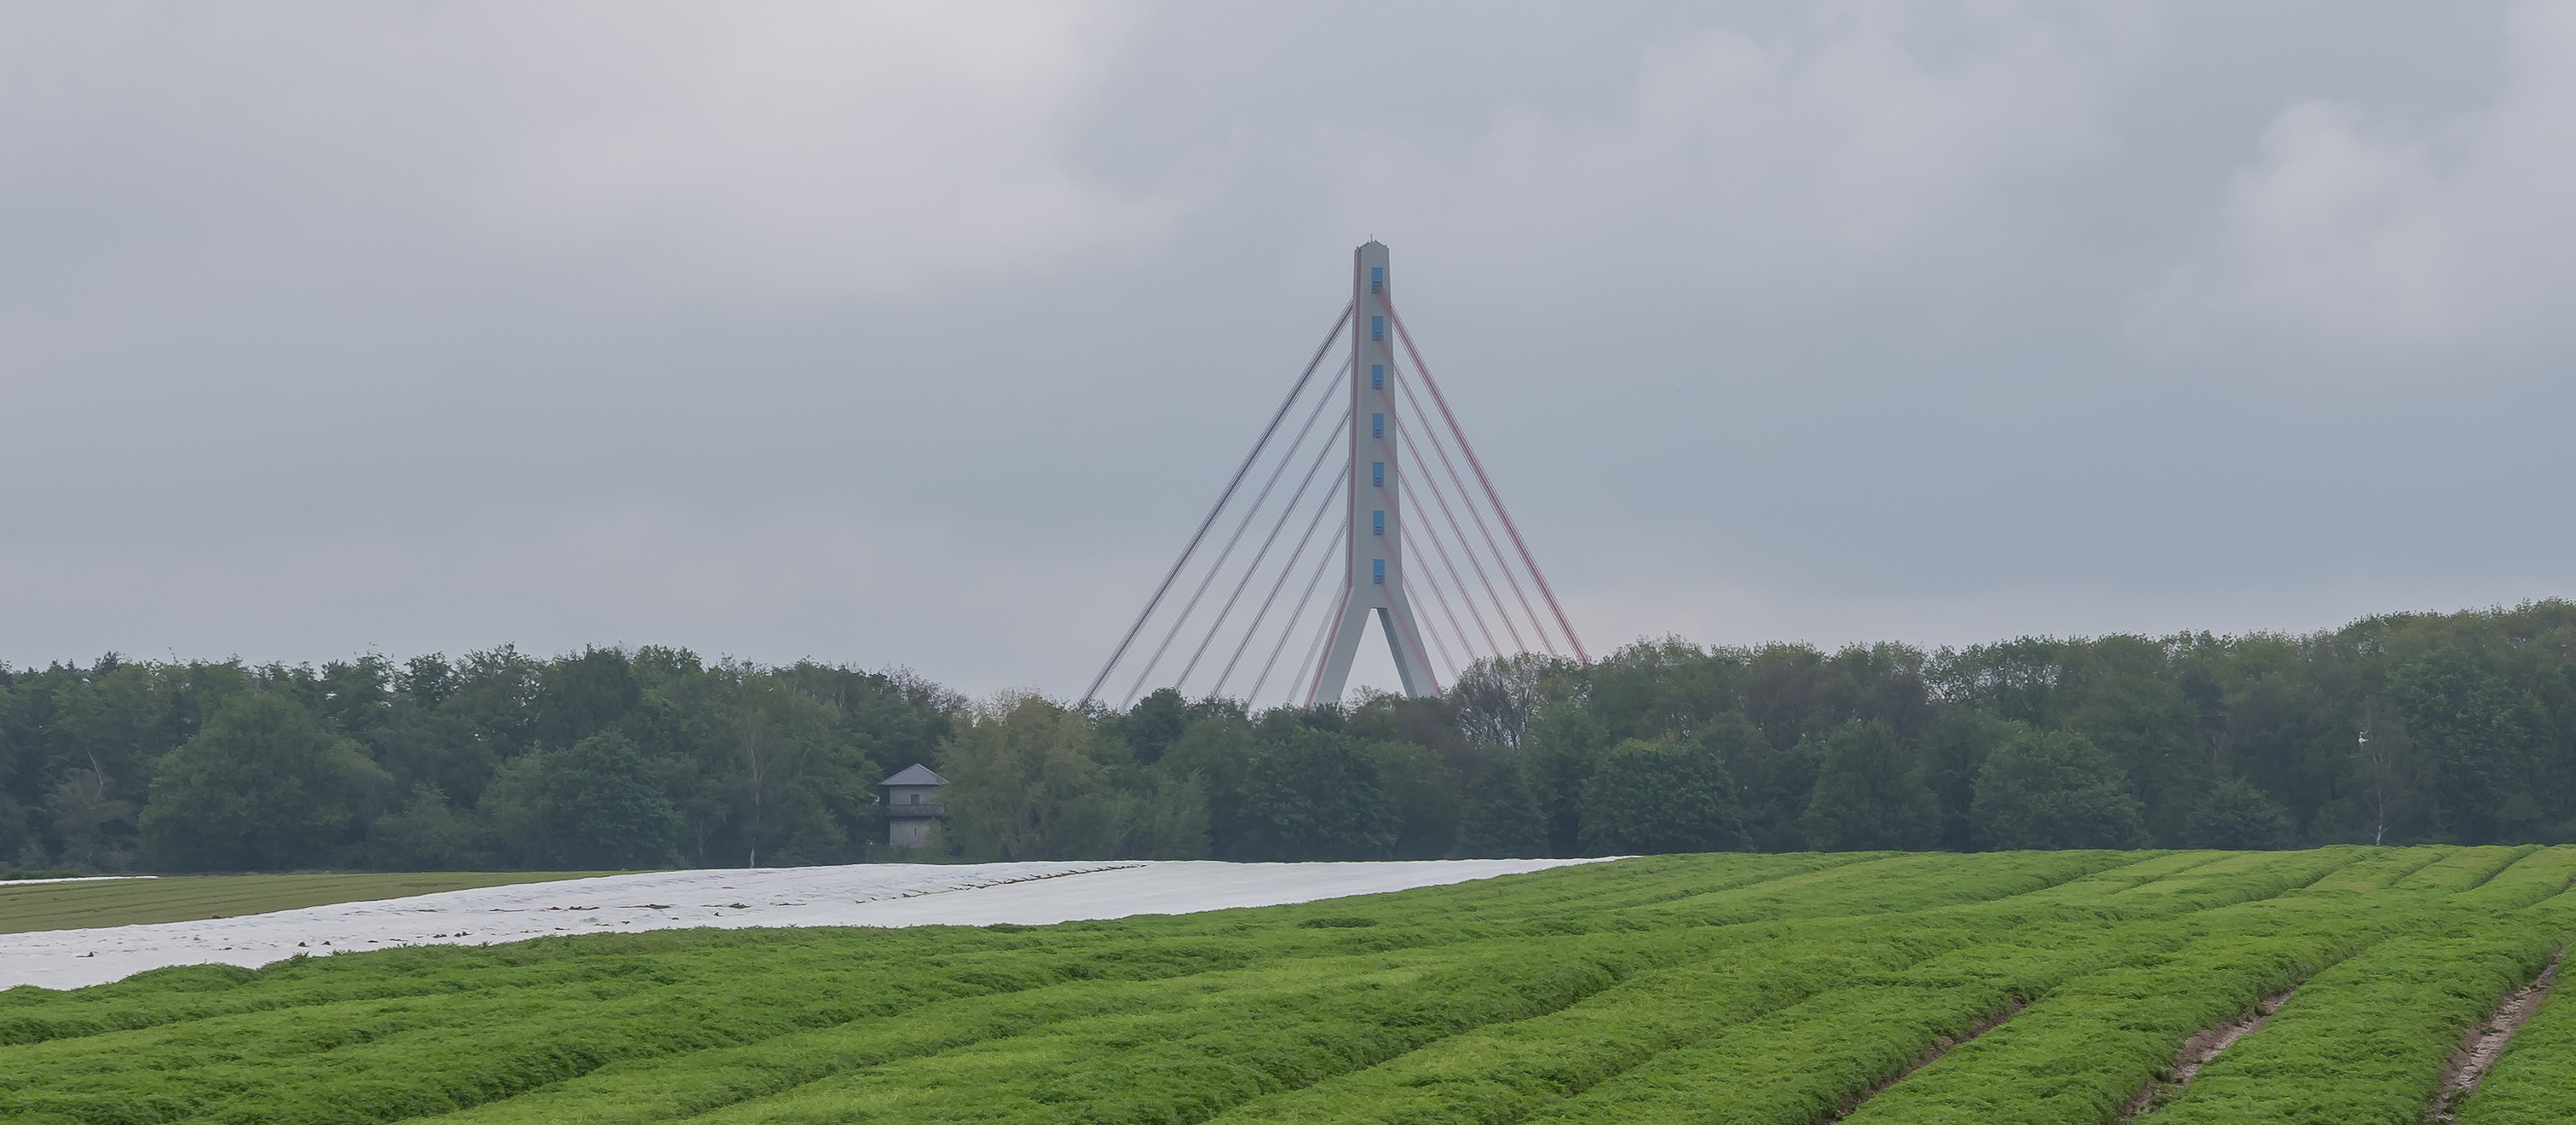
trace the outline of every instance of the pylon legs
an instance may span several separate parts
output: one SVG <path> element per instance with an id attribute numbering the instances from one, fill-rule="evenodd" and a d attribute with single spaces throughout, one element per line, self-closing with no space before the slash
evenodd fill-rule
<path id="1" fill-rule="evenodd" d="M 1374 614 L 1387 642 L 1406 696 L 1420 698 L 1437 696 L 1440 690 L 1423 651 L 1423 640 L 1400 590 L 1388 589 L 1388 606 L 1371 606 L 1354 597 L 1346 600 L 1310 703 L 1339 702 L 1345 690 L 1348 676 L 1370 618 Z"/>

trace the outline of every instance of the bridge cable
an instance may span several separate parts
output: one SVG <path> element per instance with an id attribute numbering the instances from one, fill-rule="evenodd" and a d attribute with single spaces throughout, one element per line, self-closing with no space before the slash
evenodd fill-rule
<path id="1" fill-rule="evenodd" d="M 1555 649 L 1541 619 L 1535 614 L 1512 569 L 1509 558 L 1501 552 L 1475 501 L 1474 492 L 1464 483 L 1435 424 L 1427 432 L 1431 445 L 1460 495 L 1461 506 L 1468 510 L 1489 550 L 1514 591 L 1518 602 L 1550 655 L 1555 655 Z M 1520 639 L 1511 617 L 1495 595 L 1498 610 L 1518 645 Z M 1420 402 L 1414 395 L 1409 381 L 1400 384 L 1408 402 L 1417 413 L 1422 413 Z M 1462 547 L 1473 561 L 1477 556 L 1460 529 L 1459 534 Z M 1480 564 L 1477 572 L 1484 577 Z"/>
<path id="2" fill-rule="evenodd" d="M 1451 627 L 1450 631 L 1460 645 L 1459 651 L 1466 653 L 1472 659 L 1477 651 L 1466 636 L 1445 590 L 1439 582 L 1435 571 L 1427 567 L 1422 570 L 1425 580 L 1425 588 L 1429 589 L 1443 617 Z M 1430 527 L 1426 520 L 1424 530 L 1428 539 Z M 1439 637 L 1438 631 L 1434 628 L 1431 632 L 1437 642 Z M 1408 567 L 1406 572 L 1408 581 L 1413 570 Z M 1445 652 L 1447 643 L 1439 642 Z"/>
<path id="3" fill-rule="evenodd" d="M 1327 431 L 1326 439 L 1305 474 L 1288 495 L 1272 528 L 1235 587 L 1210 624 L 1207 631 L 1174 683 L 1176 690 L 1182 686 L 1204 656 L 1245 591 L 1252 582 L 1326 460 L 1347 437 L 1347 426 L 1352 417 L 1351 408 L 1346 407 L 1334 431 Z"/>
<path id="4" fill-rule="evenodd" d="M 1424 538 L 1430 542 L 1472 618 L 1477 623 L 1489 649 L 1499 655 L 1501 647 L 1495 640 L 1449 554 L 1447 547 L 1435 533 L 1436 525 L 1426 518 L 1422 523 Z M 1456 615 L 1435 582 L 1433 586 L 1434 593 L 1458 638 L 1463 650 L 1472 654 L 1478 651 L 1463 632 Z M 1399 443 L 1406 448 L 1411 446 L 1400 416 L 1397 425 Z M 1425 480 L 1434 486 L 1434 499 L 1441 500 L 1436 491 L 1436 480 L 1426 473 Z M 1453 530 L 1457 525 L 1452 515 L 1449 520 Z M 1445 500 L 1440 501 L 1445 510 Z"/>
<path id="5" fill-rule="evenodd" d="M 1281 476 L 1297 455 L 1296 446 L 1302 445 L 1322 413 L 1333 401 L 1334 396 L 1327 394 L 1322 396 L 1295 438 L 1285 446 L 1278 465 L 1266 480 L 1260 492 L 1246 508 L 1236 528 L 1185 606 L 1177 616 L 1120 706 L 1122 710 L 1130 705 L 1212 584 L 1224 567 Z M 1347 371 L 1350 365 L 1346 361 L 1343 370 Z"/>
<path id="6" fill-rule="evenodd" d="M 1306 674 L 1306 664 L 1298 664 L 1298 680 L 1306 680 L 1306 705 L 1314 705 L 1314 698 L 1324 692 L 1324 664 L 1330 664 L 1324 651 L 1324 639 L 1342 627 L 1342 615 L 1350 612 L 1350 596 L 1359 591 L 1350 588 L 1350 572 L 1342 572 L 1342 592 L 1332 598 L 1332 614 L 1324 618 L 1324 628 L 1314 635 L 1314 644 L 1306 647 L 1306 658 L 1314 662 L 1314 674 Z"/>
<path id="7" fill-rule="evenodd" d="M 1297 544 L 1287 555 L 1277 578 L 1244 633 L 1243 637 L 1209 692 L 1211 697 L 1221 696 L 1223 686 L 1232 674 L 1258 632 L 1284 586 L 1305 557 L 1305 549 L 1349 478 L 1349 467 L 1346 463 L 1338 474 L 1335 483 L 1324 492 L 1314 514 Z"/>
<path id="8" fill-rule="evenodd" d="M 1348 528 L 1346 520 L 1337 530 L 1295 605 L 1295 610 L 1284 626 L 1258 677 L 1245 697 L 1247 705 L 1255 701 L 1287 643 L 1292 639 L 1306 607 L 1312 603 L 1315 590 L 1346 539 Z M 1295 678 L 1291 678 L 1289 698 L 1293 698 Z"/>
<path id="9" fill-rule="evenodd" d="M 1455 677 L 1452 673 L 1460 666 L 1447 649 L 1436 629 L 1424 630 L 1438 654 L 1440 667 L 1435 669 L 1436 674 L 1446 674 L 1454 683 Z M 1406 572 L 1401 583 L 1408 601 L 1413 600 L 1415 595 L 1410 580 L 1410 573 Z"/>
<path id="10" fill-rule="evenodd" d="M 1301 396 L 1315 370 L 1350 320 L 1356 305 L 1355 301 L 1346 304 L 1322 343 L 1242 463 L 1145 607 L 1083 695 L 1077 709 L 1087 707 L 1175 581 L 1201 541 L 1295 403 Z"/>
<path id="11" fill-rule="evenodd" d="M 1426 471 L 1423 477 L 1450 523 L 1466 556 L 1497 611 L 1516 649 L 1527 652 L 1527 647 L 1517 630 L 1516 625 L 1472 547 L 1472 542 L 1466 538 L 1438 485 L 1437 478 Z M 1458 488 L 1461 502 L 1483 529 L 1482 516 L 1473 505 L 1472 496 L 1457 473 L 1438 437 L 1436 430 L 1426 428 L 1425 432 L 1431 439 L 1430 444 Z M 1414 397 L 1399 368 L 1396 372 L 1396 382 L 1417 414 L 1421 412 L 1418 400 Z M 1486 535 L 1489 546 L 1494 542 L 1488 531 Z M 1542 632 L 1542 645 L 1548 644 L 1547 639 Z M 1496 549 L 1498 563 L 1503 560 Z"/>
<path id="12" fill-rule="evenodd" d="M 1391 296 L 1387 300 L 1388 315 L 1416 370 L 1421 373 L 1425 385 L 1457 439 L 1463 452 L 1486 491 L 1487 495 L 1566 637 L 1582 662 L 1588 665 L 1589 657 L 1549 584 L 1486 472 L 1419 353 L 1402 319 L 1393 306 Z"/>
<path id="13" fill-rule="evenodd" d="M 1326 663 L 1323 648 L 1329 638 L 1334 636 L 1345 614 L 1354 591 L 1350 577 L 1347 571 L 1335 597 L 1331 599 L 1334 609 L 1324 620 L 1300 667 L 1299 678 L 1308 680 L 1309 686 L 1305 694 L 1304 706 L 1311 708 L 1315 705 Z M 1310 666 L 1312 674 L 1310 679 L 1307 670 Z"/>

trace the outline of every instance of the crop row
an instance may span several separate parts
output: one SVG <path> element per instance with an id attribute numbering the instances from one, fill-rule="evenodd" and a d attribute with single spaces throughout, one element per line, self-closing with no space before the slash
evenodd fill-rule
<path id="1" fill-rule="evenodd" d="M 2413 1125 L 2431 1102 L 2462 1029 L 2484 1015 L 2500 996 L 2538 973 L 2559 940 L 2546 926 L 2524 924 L 2484 926 L 2479 933 L 2407 937 L 2389 941 L 2316 977 L 2259 1032 L 2217 1057 L 2168 1105 L 2148 1116 L 2153 1125 L 2304 1119 L 2359 1125 Z"/>
<path id="2" fill-rule="evenodd" d="M 2459 849 L 2405 871 L 2403 852 L 2362 863 L 2292 894 L 2191 920 L 2233 923 L 2176 952 L 2071 981 L 1993 1033 L 1944 1057 L 1847 1117 L 1855 1125 L 1885 1121 L 1922 1125 L 2000 1121 L 2089 1125 L 2112 1118 L 2149 1079 L 2168 1069 L 2180 1044 L 2194 1033 L 2250 1009 L 2258 998 L 2285 990 L 2391 936 L 2436 932 L 2476 919 L 2511 931 L 2519 922 L 2495 923 L 2488 899 L 2471 897 L 2529 856 L 2531 849 Z"/>
<path id="3" fill-rule="evenodd" d="M 1855 930 L 1848 922 L 1792 934 L 1774 923 L 1722 931 L 1698 930 L 1691 944 L 1660 943 L 1667 953 L 1643 961 L 1661 964 L 1700 948 L 1708 963 L 1638 973 L 1609 1005 L 1588 1001 L 1580 1010 L 1611 1013 L 1619 1029 L 1591 1047 L 1594 1058 L 1654 1051 L 1685 1035 L 1794 1001 L 1855 971 L 1879 969 L 1978 940 L 1963 919 L 1930 928 L 1913 919 L 1890 919 Z M 798 1105 L 866 1102 L 863 1090 L 928 1084 L 975 1093 L 945 1095 L 943 1113 L 982 1104 L 1006 1119 L 1013 1104 L 1052 1104 L 1061 1100 L 1062 1068 L 1074 1068 L 1089 1082 L 1124 1091 L 1149 1120 L 1213 1108 L 1234 1095 L 1297 1087 L 1272 1075 L 1228 1071 L 1223 1097 L 1174 1100 L 1145 1092 L 1174 1087 L 1167 1065 L 1131 1049 L 1103 1059 L 1034 1045 L 990 1044 L 973 1053 L 1009 1061 L 989 1064 L 957 1059 L 920 1061 L 845 1083 L 824 1083 L 744 1108 L 747 1113 L 790 1113 Z M 753 1058 L 729 1056 L 705 1069 L 686 1059 L 667 1067 L 621 1066 L 525 1099 L 462 1114 L 458 1120 L 497 1121 L 567 1117 L 600 1121 L 645 1120 L 709 1106 L 708 1088 L 749 1093 L 779 1084 L 784 1069 L 802 1074 L 836 1069 L 832 1032 L 809 1035 L 818 1065 L 775 1069 Z M 1921 857 L 1901 856 L 1863 866 L 1908 868 L 1892 888 L 1880 872 L 1868 872 L 1877 904 L 1908 894 L 1934 903 L 1954 903 L 1975 894 L 2008 895 L 2103 867 L 2103 856 L 1991 857 L 1977 877 L 1927 883 Z M 1386 1047 L 1302 1020 L 1237 1034 L 1234 1054 L 1315 1052 L 1318 1043 L 1332 1043 L 1322 1054 L 1364 1065 Z M 1131 1044 L 1168 1042 L 1188 1019 L 1138 1018 L 1112 1021 L 1110 1034 Z M 1399 1067 L 1426 1054 L 1444 1054 L 1486 1032 L 1431 1037 L 1432 1050 L 1397 1054 Z M 1816 893 L 1803 900 L 1801 913 L 1833 913 L 1837 895 Z M 938 1077 L 961 1065 L 995 1072 L 979 1081 L 951 1081 Z M 1487 1030 L 1500 1036 L 1568 1013 L 1532 1021 L 1494 1021 Z M 2313 857 L 2246 857 L 2257 866 L 2312 863 Z M 1051 1038 L 1081 1040 L 1093 1034 L 1081 1026 L 1050 1027 Z M 664 1081 L 653 1076 L 668 1068 L 691 1074 L 697 1081 Z M 2258 889 L 2275 885 L 2273 879 L 2237 877 Z M 764 1044 L 758 1055 L 773 1058 L 777 1044 Z M 1838 960 L 1833 951 L 1844 946 L 1855 952 Z M 663 1092 L 638 1097 L 639 1085 Z M 2103 893 L 2135 885 L 2123 879 Z M 1776 883 L 1757 892 L 1777 897 Z"/>
<path id="4" fill-rule="evenodd" d="M 2346 975 L 2398 988 L 2361 968 L 2392 935 L 2444 935 L 2437 977 L 2468 997 L 2489 986 L 2473 967 L 2547 948 L 2576 849 L 2348 849 L 2295 853 L 1905 855 L 1660 857 L 1329 903 L 1059 926 L 602 935 L 469 950 L 407 950 L 304 961 L 257 972 L 172 972 L 78 993 L 1 994 L 0 1118 L 53 1121 L 380 1121 L 434 1116 L 453 1125 L 549 1121 L 977 1120 L 982 1121 L 1649 1121 L 1686 1118 L 1798 1124 L 1831 1114 L 1970 1027 L 2030 1001 L 2002 1027 L 1889 1086 L 1851 1121 L 2102 1121 L 2194 1031 L 2300 979 L 2332 1000 Z"/>
<path id="5" fill-rule="evenodd" d="M 586 1073 L 605 1064 L 759 1043 L 779 1035 L 897 1016 L 939 999 L 1040 987 L 1078 976 L 1167 977 L 1261 960 L 1291 964 L 1351 948 L 1439 949 L 1442 942 L 1406 927 L 1315 930 L 1290 925 L 1193 940 L 1174 936 L 1121 948 L 1091 940 L 1118 927 L 1067 927 L 1005 936 L 976 931 L 838 934 L 786 956 L 758 945 L 659 957 L 600 956 L 620 971 L 579 973 L 541 985 L 440 994 L 408 990 L 396 998 L 312 1003 L 289 1011 L 259 1010 L 42 1044 L 15 1052 L 25 1075 L 42 1074 L 42 1087 L 14 1090 L 14 1109 L 88 1121 L 293 1115 L 299 1106 L 327 1104 L 334 1119 L 381 1120 L 472 1105 Z M 849 946 L 900 935 L 913 958 L 855 958 Z M 971 952 L 961 956 L 924 956 L 919 947 L 944 935 Z M 1486 939 L 1451 952 L 1449 959 L 1486 957 Z M 1077 948 L 1062 953 L 1045 948 L 1050 937 Z M 586 938 L 593 948 L 634 942 Z M 974 950 L 998 937 L 1011 948 Z"/>
<path id="6" fill-rule="evenodd" d="M 2092 877 L 1977 907 L 1950 907 L 1891 920 L 1845 920 L 1779 937 L 1779 967 L 1761 973 L 1743 965 L 1713 965 L 1627 983 L 1561 1013 L 1463 1035 L 1377 1068 L 1250 1105 L 1228 1119 L 1295 1121 L 1380 1120 L 1507 1121 L 1644 1065 L 1646 1073 L 1623 1082 L 1652 1089 L 1665 1071 L 1691 1072 L 1701 1056 L 1746 1060 L 1777 1050 L 1757 1046 L 1782 1027 L 1814 1024 L 1853 1059 L 1822 1059 L 1809 1050 L 1762 1092 L 1829 1106 L 1859 1084 L 1830 1072 L 1837 1064 L 1874 1079 L 1934 1041 L 2003 1008 L 2008 1001 L 2114 955 L 2116 924 L 2099 921 L 2097 900 L 2125 892 L 2154 877 Z M 2227 898 L 2266 896 L 2315 875 L 2315 857 L 2230 856 L 2225 871 L 2203 879 L 2236 888 Z M 1682 1096 L 1680 1114 L 1691 1115 L 1743 1088 L 1729 1080 Z M 2204 854 L 2132 865 L 2171 874 L 2206 870 L 2216 857 Z M 1846 1012 L 1869 1012 L 1856 1029 L 1843 1026 Z M 1638 1107 L 1622 1104 L 1609 1119 L 1624 1119 Z M 1801 1100 L 1790 1088 L 1822 1092 Z"/>
<path id="7" fill-rule="evenodd" d="M 2458 1125 L 2563 1125 L 2576 1101 L 2576 988 L 2556 985 L 2542 1008 L 2520 1027 L 2500 1060 L 2457 1116 Z"/>
<path id="8" fill-rule="evenodd" d="M 522 1100 L 498 1104 L 457 1116 L 460 1121 L 494 1122 L 572 1117 L 597 1121 L 647 1120 L 707 1106 L 726 1099 L 708 1097 L 707 1089 L 752 1093 L 783 1086 L 782 1078 L 837 1072 L 864 1055 L 850 1052 L 835 1031 L 800 1036 L 796 1044 L 766 1043 L 758 1050 L 652 1068 L 621 1067 Z M 1665 966 L 1708 957 L 1739 968 L 1728 978 L 1732 1003 L 1752 1002 L 1814 977 L 1813 967 L 1786 964 L 1821 960 L 1806 942 L 1784 942 L 1766 928 L 1733 932 L 1666 925 L 1651 931 L 1656 941 L 1627 943 L 1625 955 L 1658 994 L 1677 976 L 1709 977 Z M 1894 890 L 1873 877 L 1879 902 L 1911 893 L 1925 900 L 1950 903 L 1975 893 L 2006 894 L 2104 865 L 2102 857 L 2017 857 L 2021 862 L 1994 864 L 1978 877 L 1937 881 L 1925 880 L 1919 857 L 1901 856 L 1874 862 L 1912 868 Z M 1007 1100 L 1026 1087 L 1053 1081 L 1044 1063 L 1017 1048 L 994 1045 L 983 1053 L 1011 1060 L 994 1081 L 975 1084 L 985 1098 Z M 1162 1042 L 1189 1037 L 1172 1030 L 1207 1022 L 1203 1014 L 1169 1018 L 1119 1018 L 1104 1033 L 1128 1042 Z M 1334 1034 L 1311 1022 L 1287 1021 L 1256 1035 L 1316 1045 Z M 1360 1041 L 1364 1035 L 1323 1052 L 1359 1067 L 1384 1055 L 1389 1044 Z M 1169 1069 L 1124 1051 L 1110 1064 L 1095 1063 L 1076 1050 L 1071 1064 L 1090 1069 L 1136 1067 L 1149 1071 Z M 840 1086 L 828 1084 L 783 1099 L 787 1103 L 850 1098 Z M 1243 1093 L 1282 1086 L 1269 1076 L 1244 1074 Z M 1166 1075 L 1119 1082 L 1130 1091 L 1171 1085 Z M 1832 912 L 1833 896 L 1818 894 L 1803 904 L 1806 912 Z M 1093 1031 L 1068 1025 L 1050 1029 L 1058 1038 L 1081 1039 Z M 774 1066 L 781 1048 L 808 1063 L 787 1067 Z M 1545 949 L 1546 938 L 1523 938 L 1516 949 Z M 1469 960 L 1490 966 L 1494 954 L 1479 950 Z M 687 1074 L 687 1079 L 662 1080 L 664 1069 Z M 1612 933 L 1630 933 L 1642 927 L 1619 923 Z M 1239 1011 L 1241 1002 L 1219 998 L 1216 1004 Z M 781 1104 L 773 1101 L 759 1111 L 778 1111 Z M 1723 891 L 1694 898 L 1723 899 Z M 934 1071 L 949 1064 L 919 1064 Z"/>
<path id="9" fill-rule="evenodd" d="M 2264 903 L 2184 916 L 2165 923 L 2122 926 L 2088 933 L 2072 927 L 2040 927 L 2000 942 L 1936 959 L 1901 977 L 1832 993 L 1692 1048 L 1676 1051 L 1535 1116 L 1537 1121 L 1575 1122 L 1719 1120 L 1790 1125 L 1837 1115 L 1862 1092 L 1903 1072 L 1907 1065 L 2006 1013 L 2009 1000 L 2047 995 L 2033 1022 L 2065 1024 L 2065 1009 L 2087 1007 L 2098 994 L 2133 983 L 2139 969 L 2241 959 L 2243 942 L 2278 929 L 2282 911 Z M 2349 908 L 2307 902 L 2299 912 L 2349 912 Z M 1902 1097 L 1873 1111 L 1892 1120 L 1902 1111 Z M 2400 873 L 2382 870 L 2380 880 Z"/>

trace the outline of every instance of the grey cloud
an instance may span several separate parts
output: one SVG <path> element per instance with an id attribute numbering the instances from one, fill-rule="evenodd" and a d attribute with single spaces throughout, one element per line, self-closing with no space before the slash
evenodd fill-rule
<path id="1" fill-rule="evenodd" d="M 1339 305 L 1350 245 L 1374 234 L 1392 244 L 1406 312 L 1595 649 L 1641 634 L 1965 642 L 2020 631 L 2327 626 L 2364 611 L 2565 593 L 2571 541 L 2544 516 L 2568 502 L 2561 266 L 2563 20 L 2544 7 L 1839 5 L 1336 6 L 1241 10 L 1200 5 L 78 5 L 0 13 L 0 455 L 13 484 L 0 499 L 0 658 L 21 663 L 123 651 L 301 659 L 498 644 L 679 643 L 751 658 L 904 662 L 966 688 L 1080 689 Z M 2374 250 L 2416 228 L 2443 232 L 2438 269 Z"/>

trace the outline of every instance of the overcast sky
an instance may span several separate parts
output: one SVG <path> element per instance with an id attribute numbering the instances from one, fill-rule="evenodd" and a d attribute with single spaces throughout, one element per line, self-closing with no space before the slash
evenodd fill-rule
<path id="1" fill-rule="evenodd" d="M 2317 630 L 2367 614 L 2575 594 L 2576 7 L 2560 4 L 1584 4 L 674 3 L 204 4 L 21 1 L 0 15 L 0 661 L 242 656 L 257 661 L 659 642 L 755 660 L 904 665 L 962 689 L 1081 692 L 1346 298 L 1352 246 L 1388 242 L 1409 322 L 1586 640 L 1978 642 L 2026 633 Z"/>

